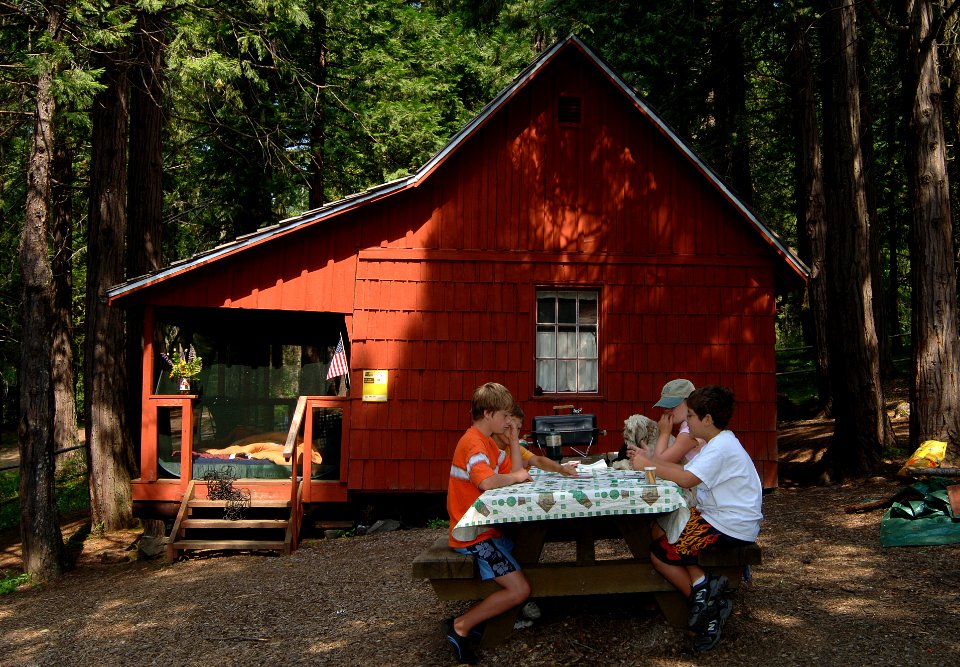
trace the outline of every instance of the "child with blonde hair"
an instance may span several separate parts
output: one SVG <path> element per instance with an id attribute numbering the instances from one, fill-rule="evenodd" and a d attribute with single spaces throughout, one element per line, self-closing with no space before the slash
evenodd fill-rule
<path id="1" fill-rule="evenodd" d="M 471 663 L 476 660 L 470 635 L 477 625 L 523 603 L 530 596 L 530 584 L 512 553 L 513 543 L 496 528 L 488 529 L 469 541 L 457 540 L 452 533 L 454 527 L 483 491 L 532 480 L 524 468 L 518 439 L 512 437 L 507 451 L 500 450 L 492 436 L 503 434 L 512 418 L 513 399 L 508 389 L 499 383 L 486 383 L 474 391 L 472 402 L 472 425 L 459 440 L 454 453 L 448 487 L 447 507 L 450 518 L 449 544 L 454 550 L 475 557 L 483 581 L 492 580 L 501 587 L 462 614 L 444 620 L 444 633 L 458 661 Z"/>

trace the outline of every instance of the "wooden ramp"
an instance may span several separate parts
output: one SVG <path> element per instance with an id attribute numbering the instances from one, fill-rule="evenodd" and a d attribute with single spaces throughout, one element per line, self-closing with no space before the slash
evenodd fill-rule
<path id="1" fill-rule="evenodd" d="M 210 550 L 227 551 L 245 551 L 268 550 L 288 554 L 296 549 L 302 510 L 300 502 L 302 483 L 298 484 L 295 492 L 287 498 L 277 498 L 274 489 L 251 489 L 250 506 L 243 509 L 241 518 L 225 518 L 228 500 L 211 500 L 205 497 L 205 483 L 190 480 L 172 530 L 167 540 L 167 560 L 172 562 L 185 552 Z M 255 481 L 252 486 L 260 486 Z"/>

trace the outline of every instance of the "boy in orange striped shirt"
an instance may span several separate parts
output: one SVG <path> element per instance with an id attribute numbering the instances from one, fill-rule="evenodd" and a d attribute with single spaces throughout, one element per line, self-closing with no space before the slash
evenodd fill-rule
<path id="1" fill-rule="evenodd" d="M 491 436 L 503 434 L 511 417 L 513 399 L 508 389 L 499 383 L 486 383 L 475 390 L 472 400 L 472 425 L 460 439 L 454 453 L 448 488 L 447 508 L 450 516 L 450 546 L 459 552 L 475 556 L 483 580 L 493 579 L 501 588 L 460 615 L 444 621 L 446 637 L 456 658 L 462 662 L 475 662 L 470 639 L 471 631 L 479 624 L 523 603 L 530 594 L 530 584 L 512 555 L 512 542 L 495 528 L 488 529 L 469 542 L 458 540 L 451 535 L 453 528 L 483 491 L 532 480 L 524 466 L 517 439 L 513 437 L 509 451 L 501 451 Z"/>

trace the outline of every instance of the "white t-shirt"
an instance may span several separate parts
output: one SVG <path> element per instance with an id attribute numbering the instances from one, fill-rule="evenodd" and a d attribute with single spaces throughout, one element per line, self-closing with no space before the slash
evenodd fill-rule
<path id="1" fill-rule="evenodd" d="M 761 521 L 762 485 L 754 463 L 732 431 L 724 430 L 707 443 L 692 462 L 686 464 L 685 469 L 697 476 L 702 482 L 697 488 L 697 507 L 705 520 L 724 534 L 745 541 L 755 541 L 758 535 Z"/>
<path id="2" fill-rule="evenodd" d="M 702 449 L 702 446 L 698 444 L 684 455 L 683 460 L 684 463 L 688 463 L 692 461 Z M 689 435 L 690 433 L 688 422 L 685 420 L 681 423 L 678 435 L 685 433 Z"/>

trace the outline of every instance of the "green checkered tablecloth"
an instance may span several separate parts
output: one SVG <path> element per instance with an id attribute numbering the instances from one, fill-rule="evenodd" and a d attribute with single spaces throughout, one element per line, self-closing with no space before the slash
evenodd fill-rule
<path id="1" fill-rule="evenodd" d="M 642 472 L 601 469 L 574 477 L 536 470 L 530 470 L 535 482 L 518 484 L 485 491 L 462 517 L 453 530 L 453 537 L 462 540 L 470 540 L 493 524 L 598 516 L 667 513 L 686 507 L 682 491 L 674 482 L 658 479 L 656 486 L 646 484 Z"/>

